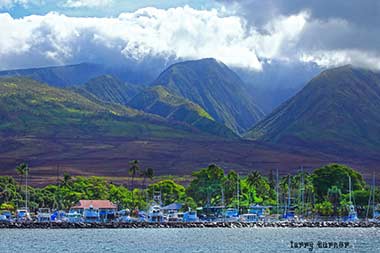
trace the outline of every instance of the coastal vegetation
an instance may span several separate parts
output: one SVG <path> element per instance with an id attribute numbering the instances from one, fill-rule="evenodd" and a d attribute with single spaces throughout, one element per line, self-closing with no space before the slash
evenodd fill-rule
<path id="1" fill-rule="evenodd" d="M 295 212 L 299 215 L 309 216 L 313 215 L 328 216 L 336 216 L 347 215 L 349 202 L 349 192 L 348 179 L 350 175 L 352 182 L 352 189 L 353 203 L 357 208 L 359 216 L 365 216 L 368 208 L 368 203 L 371 187 L 363 179 L 361 174 L 348 166 L 337 164 L 330 164 L 309 172 L 302 170 L 292 175 L 282 175 L 278 181 L 274 171 L 270 171 L 266 176 L 257 171 L 252 171 L 246 175 L 241 175 L 234 170 L 226 171 L 214 164 L 194 172 L 189 183 L 185 185 L 180 184 L 169 178 L 153 181 L 155 171 L 151 168 L 141 169 L 138 160 L 132 161 L 128 170 L 132 179 L 122 184 L 116 184 L 101 177 L 94 177 L 72 176 L 65 172 L 56 183 L 40 187 L 28 186 L 27 191 L 25 183 L 29 174 L 33 174 L 33 168 L 29 169 L 27 164 L 22 164 L 15 169 L 19 176 L 15 178 L 8 176 L 0 177 L 0 209 L 14 210 L 25 205 L 25 200 L 28 199 L 28 206 L 32 210 L 44 207 L 55 209 L 68 209 L 81 199 L 108 199 L 122 208 L 145 210 L 148 206 L 155 192 L 160 192 L 163 206 L 175 202 L 181 202 L 185 211 L 189 207 L 194 208 L 215 206 L 238 207 L 242 210 L 246 209 L 252 204 L 271 206 L 271 213 L 281 213 L 282 208 L 290 201 L 291 205 L 295 207 Z M 380 195 L 379 188 L 375 189 L 375 200 L 379 200 Z M 144 179 L 137 185 L 136 176 L 140 176 Z"/>

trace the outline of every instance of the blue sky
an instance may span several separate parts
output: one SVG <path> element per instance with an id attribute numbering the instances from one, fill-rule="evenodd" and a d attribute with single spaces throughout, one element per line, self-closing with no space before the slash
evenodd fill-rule
<path id="1" fill-rule="evenodd" d="M 218 5 L 214 1 L 194 0 L 140 0 L 136 1 L 130 0 L 87 0 L 89 1 L 74 0 L 0 0 L 0 12 L 7 12 L 16 18 L 32 15 L 44 15 L 52 11 L 61 13 L 70 16 L 81 16 L 100 17 L 117 16 L 123 12 L 129 12 L 146 7 L 154 7 L 164 9 L 188 5 L 198 9 L 207 9 Z M 80 3 L 81 1 L 83 7 L 78 6 L 81 4 L 74 5 L 76 3 Z M 93 5 L 88 5 L 91 1 Z"/>

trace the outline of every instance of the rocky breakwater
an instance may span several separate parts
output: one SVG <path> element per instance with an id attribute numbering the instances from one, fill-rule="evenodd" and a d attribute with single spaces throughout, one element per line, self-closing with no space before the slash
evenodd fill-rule
<path id="1" fill-rule="evenodd" d="M 131 228 L 129 229 L 138 228 L 262 228 L 266 227 L 279 228 L 331 228 L 343 227 L 362 228 L 376 227 L 380 228 L 380 223 L 368 222 L 345 222 L 323 221 L 314 222 L 310 221 L 300 222 L 287 222 L 281 221 L 279 222 L 252 222 L 248 223 L 240 222 L 179 222 L 153 223 L 146 222 L 130 223 L 121 223 L 117 222 L 107 223 L 77 223 L 55 222 L 46 223 L 36 222 L 25 222 L 21 223 L 15 222 L 6 222 L 0 223 L 0 229 L 92 229 Z"/>

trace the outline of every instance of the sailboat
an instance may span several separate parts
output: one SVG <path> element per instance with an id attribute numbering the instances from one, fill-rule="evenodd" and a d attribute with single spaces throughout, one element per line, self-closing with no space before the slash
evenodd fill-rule
<path id="1" fill-rule="evenodd" d="M 291 188 L 290 186 L 291 182 L 291 178 L 289 174 L 288 181 L 288 196 L 287 205 L 285 205 L 284 216 L 283 214 L 283 219 L 288 220 L 294 220 L 295 218 L 295 211 L 294 206 L 291 206 Z"/>
<path id="2" fill-rule="evenodd" d="M 29 169 L 30 168 L 26 167 L 25 174 L 25 207 L 17 210 L 16 213 L 16 220 L 19 222 L 25 222 L 30 221 L 32 220 L 30 214 L 28 207 L 28 175 Z"/>
<path id="3" fill-rule="evenodd" d="M 380 206 L 378 203 L 376 206 L 375 201 L 375 174 L 373 174 L 372 180 L 372 184 L 369 198 L 368 202 L 368 206 L 367 210 L 366 217 L 369 222 L 380 222 Z M 369 211 L 370 206 L 372 206 L 372 211 L 373 211 L 372 215 L 372 219 L 368 219 Z"/>
<path id="4" fill-rule="evenodd" d="M 345 221 L 349 222 L 353 222 L 358 221 L 357 211 L 356 210 L 354 204 L 353 206 L 352 197 L 352 192 L 351 177 L 349 176 L 348 175 L 349 179 L 349 207 L 348 205 L 349 211 L 348 215 L 345 220 Z"/>
<path id="5" fill-rule="evenodd" d="M 240 183 L 239 174 L 237 175 L 236 194 L 237 204 L 236 208 L 228 208 L 224 213 L 224 220 L 230 222 L 235 222 L 239 220 L 240 199 Z"/>

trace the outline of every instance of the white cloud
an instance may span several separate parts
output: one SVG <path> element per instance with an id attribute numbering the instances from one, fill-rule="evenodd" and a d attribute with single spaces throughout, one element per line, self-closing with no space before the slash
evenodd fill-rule
<path id="1" fill-rule="evenodd" d="M 316 63 L 320 66 L 325 67 L 339 66 L 349 64 L 357 67 L 361 67 L 374 70 L 380 70 L 380 56 L 374 52 L 354 50 L 332 50 L 328 51 L 319 51 L 302 54 L 300 58 L 302 62 L 312 62 Z"/>
<path id="2" fill-rule="evenodd" d="M 243 20 L 236 16 L 224 16 L 216 10 L 196 10 L 189 7 L 182 7 L 165 10 L 153 8 L 144 8 L 131 13 L 124 13 L 115 18 L 87 18 L 69 17 L 55 13 L 50 13 L 44 16 L 32 15 L 17 20 L 6 14 L 0 14 L 0 37 L 5 38 L 0 41 L 0 68 L 7 68 L 16 63 L 54 64 L 81 61 L 101 60 L 112 61 L 117 57 L 132 58 L 138 60 L 151 56 L 156 57 L 173 57 L 179 59 L 195 59 L 209 57 L 214 57 L 230 65 L 259 69 L 261 65 L 257 57 L 254 44 L 250 44 L 253 34 L 248 34 Z"/>
<path id="3" fill-rule="evenodd" d="M 109 5 L 114 1 L 111 0 L 67 0 L 63 5 L 64 7 L 73 8 L 84 8 L 88 7 L 90 8 L 105 7 Z"/>
<path id="4" fill-rule="evenodd" d="M 0 0 L 0 9 L 9 9 L 16 5 L 21 5 L 25 7 L 26 7 L 29 2 L 29 0 Z"/>
<path id="5" fill-rule="evenodd" d="M 141 61 L 148 58 L 193 59 L 212 57 L 220 60 L 230 66 L 247 68 L 258 71 L 262 69 L 261 61 L 279 60 L 288 61 L 312 61 L 324 66 L 351 63 L 366 66 L 373 65 L 380 69 L 379 64 L 375 64 L 377 59 L 368 52 L 364 57 L 362 51 L 338 50 L 320 47 L 316 44 L 305 41 L 305 34 L 315 31 L 315 27 L 324 27 L 324 23 L 316 23 L 310 19 L 310 14 L 306 11 L 287 16 L 278 16 L 259 28 L 253 26 L 240 17 L 223 9 L 197 10 L 186 6 L 166 10 L 150 7 L 108 18 L 70 17 L 52 12 L 43 16 L 33 15 L 18 19 L 12 18 L 7 12 L 0 15 L 0 69 L 27 67 L 84 62 L 98 62 L 112 64 L 120 64 L 130 59 Z M 334 27 L 345 27 L 346 23 L 336 22 L 325 24 Z"/>

